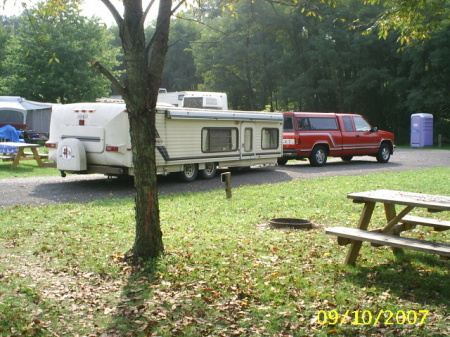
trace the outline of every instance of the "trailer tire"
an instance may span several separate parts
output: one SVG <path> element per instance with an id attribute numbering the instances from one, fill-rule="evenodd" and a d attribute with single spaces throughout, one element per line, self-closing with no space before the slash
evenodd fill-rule
<path id="1" fill-rule="evenodd" d="M 183 182 L 190 182 L 194 181 L 197 177 L 198 173 L 198 165 L 196 164 L 184 164 L 183 169 L 182 171 L 178 172 L 178 178 Z"/>
<path id="2" fill-rule="evenodd" d="M 286 164 L 288 161 L 288 159 L 281 157 L 277 159 L 277 164 L 281 166 L 287 165 Z"/>
<path id="3" fill-rule="evenodd" d="M 216 163 L 205 163 L 205 169 L 199 171 L 199 174 L 200 178 L 205 179 L 211 179 L 215 176 L 217 171 L 217 167 Z"/>

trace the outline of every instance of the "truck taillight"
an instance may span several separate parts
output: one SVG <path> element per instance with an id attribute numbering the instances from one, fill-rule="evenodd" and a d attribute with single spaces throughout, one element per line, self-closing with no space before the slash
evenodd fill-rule
<path id="1" fill-rule="evenodd" d="M 45 145 L 45 147 L 50 148 L 55 148 L 57 147 L 57 143 L 52 143 L 46 142 Z"/>
<path id="2" fill-rule="evenodd" d="M 119 150 L 119 146 L 112 146 L 108 145 L 107 147 L 106 145 L 106 151 L 111 152 L 118 152 Z"/>

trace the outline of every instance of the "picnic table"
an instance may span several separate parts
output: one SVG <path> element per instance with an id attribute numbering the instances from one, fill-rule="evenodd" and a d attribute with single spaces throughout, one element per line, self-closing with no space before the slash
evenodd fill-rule
<path id="1" fill-rule="evenodd" d="M 369 242 L 374 246 L 391 246 L 397 252 L 404 248 L 419 251 L 436 254 L 444 258 L 450 258 L 450 245 L 442 243 L 403 237 L 400 236 L 401 232 L 415 228 L 417 225 L 433 227 L 435 231 L 442 231 L 450 229 L 450 221 L 446 221 L 425 217 L 412 216 L 408 215 L 414 208 L 425 208 L 431 213 L 445 211 L 450 211 L 450 197 L 446 196 L 424 194 L 390 190 L 383 189 L 349 194 L 346 196 L 356 203 L 364 203 L 357 228 L 339 227 L 332 227 L 325 230 L 327 234 L 338 236 L 338 244 L 345 245 L 351 244 L 345 262 L 347 264 L 354 265 L 358 257 L 361 246 L 364 241 Z M 383 228 L 368 229 L 376 204 L 381 202 L 384 206 L 386 220 L 386 224 Z M 400 206 L 404 208 L 397 213 L 396 206 Z"/>
<path id="2" fill-rule="evenodd" d="M 41 159 L 49 157 L 45 154 L 39 154 L 37 149 L 41 146 L 37 144 L 16 142 L 0 142 L 0 158 L 5 162 L 12 161 L 11 168 L 16 168 L 20 161 L 27 160 L 35 160 L 39 166 L 45 166 Z M 25 152 L 28 148 L 31 152 Z"/>

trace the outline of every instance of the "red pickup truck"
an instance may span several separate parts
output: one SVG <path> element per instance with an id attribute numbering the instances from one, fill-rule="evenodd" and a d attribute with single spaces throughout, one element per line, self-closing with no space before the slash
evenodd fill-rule
<path id="1" fill-rule="evenodd" d="M 308 158 L 312 166 L 324 166 L 328 156 L 335 157 L 340 157 L 345 161 L 349 161 L 355 156 L 369 155 L 376 157 L 378 162 L 387 163 L 395 148 L 393 133 L 379 130 L 371 126 L 362 116 L 354 114 L 326 113 L 286 112 L 284 116 L 283 149 L 283 157 L 279 158 L 278 165 L 285 165 L 289 159 L 301 159 Z"/>

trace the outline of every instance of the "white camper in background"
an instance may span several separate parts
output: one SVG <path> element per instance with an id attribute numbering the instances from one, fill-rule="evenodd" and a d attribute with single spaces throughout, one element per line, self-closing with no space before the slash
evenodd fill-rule
<path id="1" fill-rule="evenodd" d="M 165 103 L 173 105 L 177 107 L 211 109 L 224 110 L 228 110 L 227 97 L 227 93 L 213 92 L 187 91 L 171 92 L 167 92 L 161 91 L 158 95 L 158 103 Z"/>
<path id="2" fill-rule="evenodd" d="M 282 114 L 272 113 L 178 108 L 161 106 L 157 107 L 156 120 L 157 135 L 156 144 L 156 165 L 158 174 L 165 174 L 177 172 L 183 181 L 193 181 L 198 176 L 206 179 L 214 177 L 217 168 L 242 167 L 264 164 L 277 164 L 277 158 L 282 157 Z M 128 117 L 125 104 L 117 103 L 79 103 L 55 106 L 52 115 L 50 129 L 50 139 L 45 143 L 49 151 L 49 159 L 54 161 L 64 177 L 66 173 L 86 174 L 91 173 L 103 173 L 109 176 L 134 175 Z"/>

